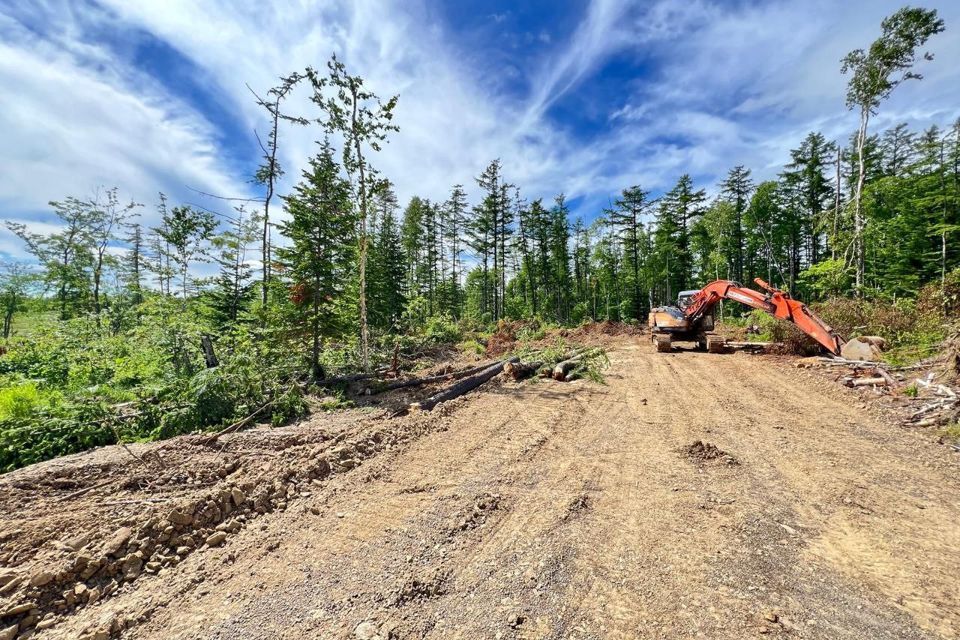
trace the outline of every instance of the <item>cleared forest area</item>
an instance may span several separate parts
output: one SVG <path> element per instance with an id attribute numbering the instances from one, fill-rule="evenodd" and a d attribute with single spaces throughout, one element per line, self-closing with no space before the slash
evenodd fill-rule
<path id="1" fill-rule="evenodd" d="M 382 171 L 384 148 L 404 135 L 400 96 L 382 95 L 341 58 L 287 72 L 273 86 L 248 88 L 259 115 L 247 194 L 208 194 L 138 203 L 119 187 L 95 189 L 92 196 L 57 195 L 43 214 L 3 221 L 25 259 L 0 263 L 0 638 L 351 638 L 365 640 L 476 638 L 951 638 L 960 637 L 960 595 L 955 574 L 960 538 L 960 119 L 937 110 L 919 127 L 882 118 L 889 97 L 924 90 L 923 75 L 947 26 L 935 10 L 905 6 L 883 20 L 876 39 L 839 60 L 852 131 L 798 135 L 775 168 L 725 164 L 707 177 L 688 166 L 652 185 L 618 180 L 595 208 L 580 180 L 528 188 L 512 178 L 510 158 L 491 160 L 411 194 Z M 315 142 L 301 166 L 280 166 L 303 137 Z"/>

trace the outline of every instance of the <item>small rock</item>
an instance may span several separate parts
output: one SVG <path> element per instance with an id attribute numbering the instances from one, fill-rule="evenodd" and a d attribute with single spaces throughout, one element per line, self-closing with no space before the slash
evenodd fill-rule
<path id="1" fill-rule="evenodd" d="M 99 600 L 101 593 L 100 589 L 96 587 L 89 589 L 87 596 L 87 603 L 92 604 Z"/>
<path id="2" fill-rule="evenodd" d="M 360 640 L 373 640 L 377 635 L 377 629 L 375 625 L 368 621 L 358 624 L 354 631 L 354 637 Z"/>
<path id="3" fill-rule="evenodd" d="M 8 569 L 0 569 L 0 587 L 4 586 L 13 580 L 19 576 L 15 571 Z"/>
<path id="4" fill-rule="evenodd" d="M 155 573 L 159 571 L 162 566 L 160 562 L 147 562 L 145 566 L 146 570 L 151 573 Z"/>
<path id="5" fill-rule="evenodd" d="M 98 561 L 93 561 L 88 563 L 81 573 L 81 578 L 85 580 L 90 578 L 100 569 L 101 563 Z"/>
<path id="6" fill-rule="evenodd" d="M 42 570 L 31 577 L 29 585 L 33 587 L 41 587 L 46 585 L 53 581 L 55 575 L 52 571 Z"/>
<path id="7" fill-rule="evenodd" d="M 124 558 L 122 566 L 124 577 L 128 579 L 135 579 L 141 572 L 143 568 L 143 559 L 136 554 L 130 554 Z"/>
<path id="8" fill-rule="evenodd" d="M 776 623 L 779 621 L 779 617 L 777 613 L 772 611 L 768 611 L 764 616 L 765 620 L 772 623 Z"/>
<path id="9" fill-rule="evenodd" d="M 185 546 L 179 546 L 176 550 L 176 554 L 179 556 L 184 556 L 189 554 L 191 550 L 192 549 L 188 546 L 183 545 Z"/>
<path id="10" fill-rule="evenodd" d="M 218 531 L 209 536 L 206 540 L 206 544 L 211 547 L 215 547 L 220 545 L 225 541 L 227 537 L 226 533 L 222 531 Z"/>
<path id="11" fill-rule="evenodd" d="M 23 630 L 33 627 L 39 620 L 39 615 L 32 613 L 21 620 L 19 624 L 20 629 Z"/>
<path id="12" fill-rule="evenodd" d="M 132 529 L 129 527 L 122 527 L 115 532 L 109 539 L 104 548 L 104 552 L 108 555 L 117 555 L 123 548 L 126 545 L 133 533 Z"/>
<path id="13" fill-rule="evenodd" d="M 82 583 L 78 583 L 73 590 L 73 594 L 78 598 L 84 598 L 88 591 L 88 589 L 86 585 Z"/>
<path id="14" fill-rule="evenodd" d="M 180 525 L 190 525 L 193 521 L 193 516 L 190 514 L 186 514 L 178 509 L 174 509 L 171 513 L 168 519 L 173 523 Z"/>
<path id="15" fill-rule="evenodd" d="M 57 621 L 53 618 L 46 618 L 38 623 L 36 626 L 36 630 L 42 630 L 50 628 L 54 626 Z"/>
<path id="16" fill-rule="evenodd" d="M 13 625 L 0 630 L 0 640 L 13 640 L 16 636 L 19 629 L 17 624 Z"/>
<path id="17" fill-rule="evenodd" d="M 520 627 L 527 621 L 527 617 L 523 614 L 512 613 L 508 616 L 507 621 L 510 627 L 515 629 Z"/>

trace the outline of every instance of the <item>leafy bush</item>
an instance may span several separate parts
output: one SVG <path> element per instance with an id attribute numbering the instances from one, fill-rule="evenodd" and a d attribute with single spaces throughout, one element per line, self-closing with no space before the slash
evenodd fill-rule
<path id="1" fill-rule="evenodd" d="M 814 298 L 819 299 L 840 295 L 843 291 L 849 291 L 851 284 L 851 270 L 842 259 L 823 260 L 811 266 L 799 274 L 799 284 L 802 289 L 812 292 Z"/>
<path id="2" fill-rule="evenodd" d="M 33 411 L 27 416 L 10 416 L 0 420 L 0 471 L 6 471 L 44 460 L 116 442 L 116 435 L 104 422 L 107 415 L 102 405 L 96 402 L 82 401 L 68 404 L 53 404 Z"/>
<path id="3" fill-rule="evenodd" d="M 459 327 L 452 317 L 445 315 L 435 315 L 427 318 L 423 326 L 423 335 L 427 341 L 438 344 L 458 342 L 462 337 L 462 333 Z"/>
<path id="4" fill-rule="evenodd" d="M 889 348 L 884 358 L 894 364 L 907 364 L 931 355 L 938 350 L 946 334 L 946 318 L 939 303 L 931 303 L 936 297 L 927 290 L 918 300 L 903 298 L 892 300 L 878 300 L 835 298 L 812 305 L 812 309 L 846 339 L 862 335 L 877 335 L 887 340 Z"/>
<path id="5" fill-rule="evenodd" d="M 33 382 L 27 382 L 0 389 L 0 422 L 8 420 L 23 420 L 29 417 L 44 402 L 41 393 Z"/>

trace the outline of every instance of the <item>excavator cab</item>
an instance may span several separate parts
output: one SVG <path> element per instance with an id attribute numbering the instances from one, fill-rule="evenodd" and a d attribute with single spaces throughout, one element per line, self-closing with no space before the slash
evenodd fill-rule
<path id="1" fill-rule="evenodd" d="M 699 288 L 698 290 L 687 290 L 679 292 L 677 300 L 677 307 L 682 310 L 686 309 L 692 301 L 694 297 L 700 292 Z"/>

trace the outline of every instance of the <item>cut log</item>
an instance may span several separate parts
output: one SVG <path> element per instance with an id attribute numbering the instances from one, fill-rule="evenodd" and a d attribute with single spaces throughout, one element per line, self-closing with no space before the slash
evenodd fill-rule
<path id="1" fill-rule="evenodd" d="M 512 362 L 507 362 L 504 366 L 504 372 L 515 381 L 521 380 L 531 376 L 538 372 L 545 364 L 543 361 L 537 361 L 535 362 L 520 362 L 516 363 Z"/>
<path id="2" fill-rule="evenodd" d="M 848 380 L 847 385 L 852 387 L 869 386 L 873 385 L 880 386 L 885 386 L 889 383 L 886 378 L 879 376 L 878 377 L 860 378 L 853 378 Z"/>
<path id="3" fill-rule="evenodd" d="M 420 402 L 411 404 L 410 409 L 415 410 L 419 409 L 429 411 L 438 404 L 458 397 L 480 386 L 502 372 L 506 363 L 519 363 L 519 358 L 515 357 L 505 361 L 501 361 L 493 364 L 473 376 L 468 377 Z"/>
<path id="4" fill-rule="evenodd" d="M 371 393 L 375 394 L 408 387 L 420 386 L 437 382 L 449 381 L 454 380 L 480 372 L 494 364 L 489 362 L 484 364 L 456 372 L 453 372 L 424 377 L 392 382 L 377 388 L 372 388 Z"/>
<path id="5" fill-rule="evenodd" d="M 725 344 L 728 348 L 746 350 L 763 350 L 772 346 L 777 343 L 771 342 L 755 342 L 733 341 L 727 341 Z"/>
<path id="6" fill-rule="evenodd" d="M 558 363 L 553 367 L 552 374 L 553 379 L 560 381 L 565 381 L 566 376 L 579 364 L 587 357 L 597 352 L 594 348 L 593 350 L 584 351 L 576 355 Z"/>

